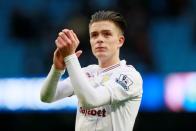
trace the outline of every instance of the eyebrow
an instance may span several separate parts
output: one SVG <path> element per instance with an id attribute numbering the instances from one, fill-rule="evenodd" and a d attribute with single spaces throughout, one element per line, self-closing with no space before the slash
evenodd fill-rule
<path id="1" fill-rule="evenodd" d="M 111 32 L 111 30 L 107 29 L 109 30 L 104 30 L 106 29 L 100 31 L 103 32 Z M 89 33 L 91 34 L 99 32 L 97 31 L 93 31 L 91 32 Z"/>

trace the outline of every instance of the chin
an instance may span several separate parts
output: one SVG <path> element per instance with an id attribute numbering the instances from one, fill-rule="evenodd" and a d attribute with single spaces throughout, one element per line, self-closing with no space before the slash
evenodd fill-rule
<path id="1" fill-rule="evenodd" d="M 95 56 L 98 58 L 106 57 L 107 55 L 106 54 L 102 52 L 97 52 L 99 53 L 95 53 Z"/>

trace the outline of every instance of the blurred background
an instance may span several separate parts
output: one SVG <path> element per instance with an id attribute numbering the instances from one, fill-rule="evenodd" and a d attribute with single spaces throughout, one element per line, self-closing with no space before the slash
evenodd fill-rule
<path id="1" fill-rule="evenodd" d="M 92 55 L 89 41 L 88 24 L 91 14 L 99 10 L 114 10 L 123 14 L 127 21 L 128 25 L 126 32 L 126 41 L 121 51 L 121 59 L 126 59 L 128 63 L 134 66 L 142 75 L 144 82 L 144 92 L 141 107 L 135 124 L 134 131 L 166 131 L 175 131 L 184 130 L 195 131 L 196 113 L 196 14 L 196 0 L 95 0 L 0 0 L 0 97 L 0 130 L 4 131 L 9 130 L 45 130 L 50 131 L 59 130 L 74 131 L 77 99 L 73 97 L 50 104 L 42 103 L 39 99 L 39 92 L 44 79 L 51 68 L 53 54 L 55 47 L 54 43 L 59 31 L 65 28 L 69 28 L 74 30 L 78 36 L 81 42 L 79 48 L 83 50 L 80 60 L 82 66 L 97 63 L 96 59 Z"/>

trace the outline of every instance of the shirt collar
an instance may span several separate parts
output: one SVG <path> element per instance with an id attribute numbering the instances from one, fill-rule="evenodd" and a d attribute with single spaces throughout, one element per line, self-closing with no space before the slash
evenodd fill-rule
<path id="1" fill-rule="evenodd" d="M 120 63 L 112 65 L 106 68 L 100 68 L 99 66 L 99 73 L 102 73 L 107 72 L 116 68 L 120 66 L 126 65 L 126 61 L 125 60 L 121 60 Z"/>

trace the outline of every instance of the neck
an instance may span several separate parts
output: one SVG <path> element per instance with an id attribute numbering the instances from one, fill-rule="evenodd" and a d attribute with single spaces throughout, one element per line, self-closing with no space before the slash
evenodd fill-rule
<path id="1" fill-rule="evenodd" d="M 100 59 L 98 60 L 100 68 L 101 67 L 102 68 L 106 68 L 113 65 L 120 63 L 120 58 L 117 56 L 113 56 L 112 58 L 104 59 Z"/>

